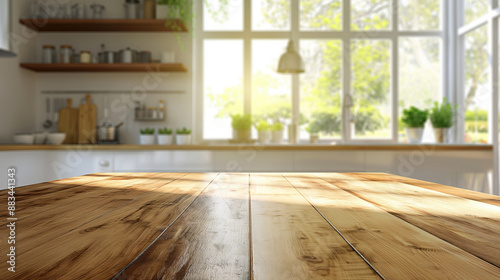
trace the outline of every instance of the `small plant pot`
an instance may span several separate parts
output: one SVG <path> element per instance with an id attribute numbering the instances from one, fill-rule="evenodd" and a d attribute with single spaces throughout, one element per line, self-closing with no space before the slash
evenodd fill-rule
<path id="1" fill-rule="evenodd" d="M 156 19 L 166 19 L 170 18 L 175 19 L 180 18 L 180 12 L 178 7 L 171 7 L 170 5 L 162 4 L 157 4 L 156 7 Z M 173 9 L 174 11 L 171 10 Z"/>
<path id="2" fill-rule="evenodd" d="M 312 144 L 316 144 L 319 140 L 319 134 L 317 134 L 313 133 L 315 134 L 310 134 L 310 143 Z"/>
<path id="3" fill-rule="evenodd" d="M 411 128 L 407 127 L 409 128 L 405 128 L 406 136 L 408 140 L 408 143 L 413 144 L 420 144 L 422 141 L 423 134 L 424 130 L 424 128 Z"/>
<path id="4" fill-rule="evenodd" d="M 258 131 L 258 139 L 259 143 L 266 144 L 270 143 L 271 141 L 272 136 L 271 131 Z"/>
<path id="5" fill-rule="evenodd" d="M 172 145 L 173 143 L 173 135 L 164 134 L 160 134 L 156 137 L 158 137 L 158 144 L 161 145 Z"/>
<path id="6" fill-rule="evenodd" d="M 140 137 L 140 144 L 143 145 L 154 145 L 155 143 L 155 135 L 145 135 L 141 134 Z"/>
<path id="7" fill-rule="evenodd" d="M 191 135 L 176 135 L 176 144 L 179 145 L 190 145 L 191 143 Z"/>
<path id="8" fill-rule="evenodd" d="M 279 130 L 281 131 L 272 131 L 272 143 L 277 144 L 281 144 L 283 141 L 283 130 Z"/>
<path id="9" fill-rule="evenodd" d="M 448 134 L 449 128 L 434 128 L 434 132 L 435 138 L 437 143 L 448 143 Z"/>
<path id="10" fill-rule="evenodd" d="M 240 142 L 248 142 L 251 138 L 251 130 L 235 130 L 233 134 L 235 139 L 236 140 Z"/>

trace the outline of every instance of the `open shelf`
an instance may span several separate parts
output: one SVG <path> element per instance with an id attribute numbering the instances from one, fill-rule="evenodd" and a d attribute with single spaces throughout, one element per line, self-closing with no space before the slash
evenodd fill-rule
<path id="1" fill-rule="evenodd" d="M 161 19 L 79 19 L 20 19 L 20 23 L 31 29 L 41 32 L 187 32 L 187 28 L 184 22 L 179 19 L 169 19 L 167 25 L 167 20 Z"/>
<path id="2" fill-rule="evenodd" d="M 187 72 L 186 67 L 182 64 L 179 63 L 173 64 L 145 63 L 126 63 L 104 64 L 54 64 L 32 63 L 21 63 L 20 67 L 37 72 Z"/>

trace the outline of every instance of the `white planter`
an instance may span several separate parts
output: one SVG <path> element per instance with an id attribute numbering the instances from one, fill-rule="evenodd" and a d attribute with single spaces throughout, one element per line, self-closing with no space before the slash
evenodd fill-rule
<path id="1" fill-rule="evenodd" d="M 179 145 L 190 145 L 191 143 L 191 135 L 176 135 L 176 144 Z"/>
<path id="2" fill-rule="evenodd" d="M 408 140 L 408 143 L 413 144 L 419 144 L 421 143 L 424 130 L 424 128 L 411 128 L 407 127 L 409 128 L 405 128 L 406 136 Z"/>
<path id="3" fill-rule="evenodd" d="M 310 134 L 310 142 L 311 144 L 315 144 L 318 143 L 319 139 L 319 134 L 313 133 L 314 134 Z"/>
<path id="4" fill-rule="evenodd" d="M 271 132 L 272 131 L 258 131 L 258 142 L 263 144 L 267 144 L 271 142 L 271 137 L 272 139 Z"/>
<path id="5" fill-rule="evenodd" d="M 449 141 L 449 128 L 434 128 L 434 132 L 435 138 L 437 143 L 448 143 Z"/>
<path id="6" fill-rule="evenodd" d="M 281 144 L 283 140 L 283 130 L 279 130 L 281 131 L 272 131 L 272 143 L 277 144 Z"/>
<path id="7" fill-rule="evenodd" d="M 161 145 L 172 145 L 173 143 L 173 135 L 161 134 L 160 134 L 157 136 L 158 140 L 158 144 Z"/>
<path id="8" fill-rule="evenodd" d="M 180 13 L 178 8 L 174 8 L 175 10 L 175 12 L 171 12 L 170 9 L 169 5 L 161 5 L 157 4 L 156 7 L 156 19 L 178 18 L 180 18 Z"/>
<path id="9" fill-rule="evenodd" d="M 143 145 L 154 145 L 155 141 L 155 135 L 142 135 L 141 133 L 140 138 L 140 144 Z"/>

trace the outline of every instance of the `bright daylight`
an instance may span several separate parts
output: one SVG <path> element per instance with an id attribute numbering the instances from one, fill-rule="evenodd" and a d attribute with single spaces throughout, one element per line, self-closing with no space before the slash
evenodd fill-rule
<path id="1" fill-rule="evenodd" d="M 200 279 L 213 280 L 364 279 L 437 279 L 500 280 L 500 99 L 500 0 L 104 0 L 0 0 L 0 278 L 11 280 L 57 280 Z"/>

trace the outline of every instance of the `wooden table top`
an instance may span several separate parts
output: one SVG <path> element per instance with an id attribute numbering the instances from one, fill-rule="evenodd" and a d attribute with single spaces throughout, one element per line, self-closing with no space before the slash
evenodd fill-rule
<path id="1" fill-rule="evenodd" d="M 16 188 L 16 272 L 9 272 L 6 254 L 8 248 L 7 191 L 0 191 L 0 200 L 5 207 L 0 212 L 0 250 L 3 256 L 0 265 L 0 279 L 268 279 L 500 279 L 500 197 L 382 173 L 100 173 Z"/>

